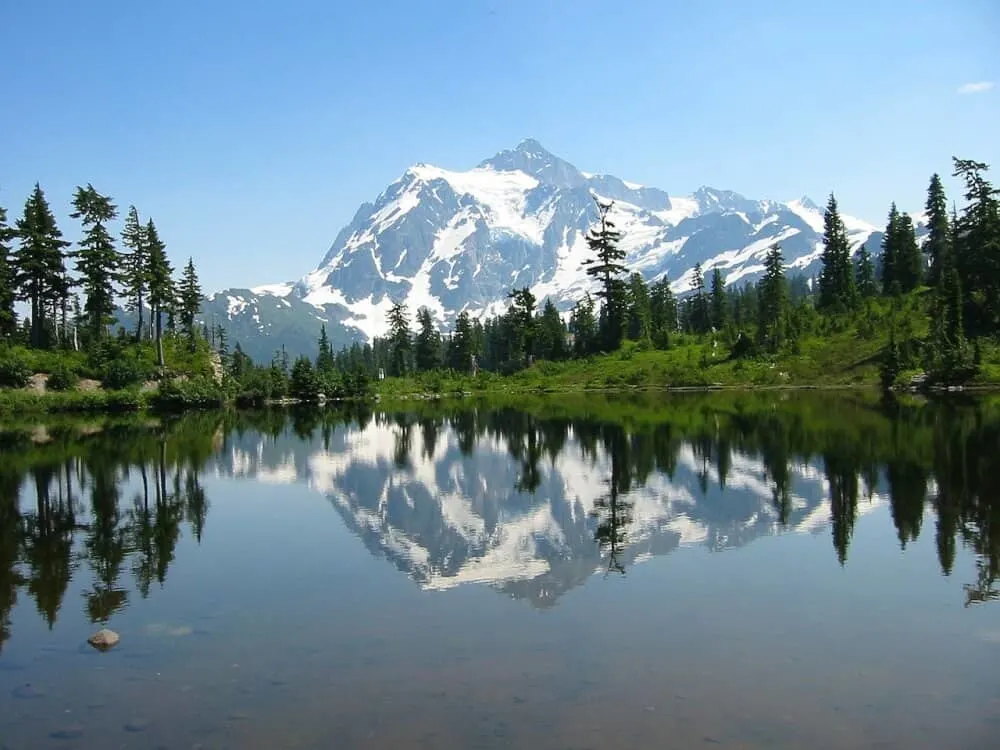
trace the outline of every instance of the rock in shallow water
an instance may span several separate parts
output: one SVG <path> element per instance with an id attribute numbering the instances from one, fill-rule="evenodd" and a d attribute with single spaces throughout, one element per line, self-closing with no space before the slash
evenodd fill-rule
<path id="1" fill-rule="evenodd" d="M 84 732 L 84 728 L 82 724 L 72 724 L 63 728 L 50 733 L 50 737 L 54 739 L 65 740 L 76 739 L 82 736 Z"/>
<path id="2" fill-rule="evenodd" d="M 132 733 L 140 733 L 146 731 L 150 725 L 150 721 L 145 718 L 135 718 L 125 725 L 124 726 L 125 730 Z"/>
<path id="3" fill-rule="evenodd" d="M 15 697 L 21 699 L 33 699 L 42 697 L 45 695 L 45 691 L 30 684 L 24 684 L 13 689 L 12 694 Z"/>
<path id="4" fill-rule="evenodd" d="M 88 643 L 95 648 L 101 651 L 109 650 L 119 643 L 121 637 L 115 632 L 108 629 L 102 629 L 93 635 L 88 639 Z"/>

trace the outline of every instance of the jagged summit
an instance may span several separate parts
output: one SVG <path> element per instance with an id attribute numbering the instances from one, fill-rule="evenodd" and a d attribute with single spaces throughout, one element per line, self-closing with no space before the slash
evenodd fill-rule
<path id="1" fill-rule="evenodd" d="M 217 293 L 209 299 L 204 313 L 229 321 L 231 336 L 256 358 L 267 361 L 282 344 L 289 353 L 313 352 L 320 325 L 325 325 L 335 345 L 383 334 L 392 300 L 404 301 L 412 313 L 425 306 L 445 329 L 461 311 L 484 316 L 503 311 L 511 288 L 529 286 L 539 300 L 549 297 L 564 311 L 593 286 L 582 265 L 589 253 L 584 236 L 597 217 L 592 195 L 614 202 L 613 219 L 622 233 L 627 265 L 652 281 L 667 274 L 678 294 L 689 290 L 691 269 L 700 263 L 704 271 L 719 268 L 728 284 L 749 282 L 760 276 L 768 247 L 779 241 L 791 273 L 815 273 L 820 259 L 823 213 L 809 198 L 786 202 L 753 199 L 732 191 L 705 186 L 685 197 L 609 175 L 590 174 L 549 151 L 535 138 L 528 138 L 464 171 L 422 163 L 410 167 L 370 203 L 362 203 L 351 222 L 340 231 L 319 266 L 296 281 Z M 844 219 L 855 247 L 871 238 L 875 227 L 846 215 Z"/>

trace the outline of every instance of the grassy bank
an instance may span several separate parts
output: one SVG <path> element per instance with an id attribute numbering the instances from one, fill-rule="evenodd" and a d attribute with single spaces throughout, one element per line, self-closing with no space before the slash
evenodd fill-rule
<path id="1" fill-rule="evenodd" d="M 404 378 L 389 378 L 377 384 L 378 395 L 389 398 L 420 394 L 469 392 L 473 393 L 588 390 L 729 387 L 733 388 L 792 387 L 833 387 L 878 388 L 880 384 L 880 367 L 887 343 L 887 332 L 872 324 L 861 331 L 855 326 L 800 340 L 795 346 L 775 356 L 736 358 L 721 337 L 700 339 L 678 337 L 677 344 L 666 350 L 657 350 L 630 342 L 616 353 L 560 362 L 543 361 L 509 376 L 482 372 L 475 377 L 446 371 L 424 373 Z M 1000 349 L 995 342 L 981 340 L 980 345 L 981 362 L 976 375 L 964 385 L 971 387 L 1000 387 Z M 910 366 L 899 377 L 903 385 L 922 370 L 916 366 Z M 926 331 L 916 329 L 913 336 L 925 335 Z"/>

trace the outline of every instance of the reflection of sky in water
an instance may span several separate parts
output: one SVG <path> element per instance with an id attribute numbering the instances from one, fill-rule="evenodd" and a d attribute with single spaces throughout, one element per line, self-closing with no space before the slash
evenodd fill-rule
<path id="1" fill-rule="evenodd" d="M 815 747 L 986 748 L 1000 733 L 1000 606 L 963 608 L 962 582 L 974 575 L 973 557 L 960 547 L 951 578 L 940 574 L 929 510 L 919 539 L 902 553 L 881 480 L 871 500 L 862 495 L 847 564 L 840 567 L 830 538 L 828 489 L 821 462 L 792 466 L 790 533 L 781 534 L 768 480 L 758 459 L 735 453 L 723 491 L 711 466 L 704 495 L 699 474 L 705 465 L 687 445 L 678 454 L 673 480 L 655 472 L 626 496 L 634 506 L 625 544 L 626 576 L 607 575 L 589 512 L 607 487 L 610 459 L 600 447 L 595 462 L 583 456 L 572 435 L 554 462 L 545 454 L 535 495 L 515 490 L 523 470 L 502 441 L 485 438 L 471 457 L 461 456 L 454 433 L 444 427 L 428 451 L 415 424 L 406 468 L 396 468 L 396 426 L 371 424 L 364 431 L 337 429 L 329 444 L 233 435 L 201 475 L 210 507 L 201 546 L 185 528 L 164 585 L 154 584 L 146 600 L 131 590 L 128 607 L 110 620 L 123 637 L 121 647 L 102 655 L 80 645 L 91 631 L 82 596 L 93 580 L 86 565 L 76 572 L 51 632 L 22 590 L 0 662 L 0 747 L 450 747 Z M 28 681 L 43 695 L 32 699 L 12 695 Z M 52 739 L 48 733 L 79 728 L 79 739 Z"/>

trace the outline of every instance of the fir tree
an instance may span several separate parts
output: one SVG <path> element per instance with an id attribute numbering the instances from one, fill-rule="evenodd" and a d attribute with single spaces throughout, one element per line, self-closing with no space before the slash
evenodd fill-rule
<path id="1" fill-rule="evenodd" d="M 448 345 L 448 366 L 456 371 L 465 373 L 471 371 L 474 351 L 473 331 L 471 321 L 467 312 L 463 311 L 456 318 L 455 328 Z"/>
<path id="2" fill-rule="evenodd" d="M 178 309 L 182 329 L 188 337 L 193 349 L 195 343 L 196 333 L 195 318 L 201 312 L 202 293 L 195 267 L 193 263 L 193 259 L 189 258 L 181 277 L 178 293 Z"/>
<path id="3" fill-rule="evenodd" d="M 896 232 L 896 265 L 895 274 L 903 293 L 911 292 L 920 285 L 923 274 L 923 257 L 916 240 L 914 227 L 910 215 L 901 212 L 897 217 Z"/>
<path id="4" fill-rule="evenodd" d="M 85 187 L 77 187 L 73 200 L 74 211 L 70 217 L 80 219 L 84 227 L 84 237 L 79 243 L 80 248 L 76 254 L 78 272 L 85 297 L 84 309 L 90 334 L 95 341 L 104 338 L 115 309 L 115 286 L 119 273 L 120 259 L 112 238 L 105 225 L 117 217 L 117 208 L 108 196 L 98 193 L 90 183 Z"/>
<path id="5" fill-rule="evenodd" d="M 19 298 L 30 302 L 31 329 L 30 342 L 32 346 L 40 347 L 46 344 L 46 325 L 48 320 L 55 326 L 57 315 L 68 293 L 68 278 L 66 274 L 63 249 L 69 245 L 63 238 L 42 190 L 37 182 L 33 192 L 26 202 L 23 217 L 16 222 L 16 232 L 20 245 L 14 254 L 15 288 L 19 290 Z"/>
<path id="6" fill-rule="evenodd" d="M 863 298 L 870 298 L 876 296 L 878 292 L 874 262 L 866 246 L 861 247 L 856 272 L 856 284 L 859 295 Z"/>
<path id="7" fill-rule="evenodd" d="M 332 347 L 327 332 L 325 324 L 322 324 L 318 344 L 318 353 L 316 361 L 316 370 L 323 375 L 328 375 L 334 371 L 335 367 L 335 359 Z"/>
<path id="8" fill-rule="evenodd" d="M 391 375 L 401 377 L 408 373 L 411 347 L 411 338 L 410 327 L 406 305 L 401 302 L 394 302 L 388 313 L 389 335 L 388 341 L 390 349 L 388 370 Z"/>
<path id="9" fill-rule="evenodd" d="M 144 234 L 146 261 L 146 281 L 148 285 L 148 298 L 155 330 L 158 363 L 160 367 L 165 366 L 162 341 L 163 329 L 163 315 L 173 304 L 176 297 L 172 276 L 173 271 L 167 255 L 165 246 L 160 239 L 152 218 L 146 224 Z"/>
<path id="10" fill-rule="evenodd" d="M 580 357 L 586 356 L 595 352 L 598 346 L 598 334 L 593 301 L 589 294 L 585 294 L 583 299 L 577 302 L 571 312 L 569 328 L 573 338 L 573 349 L 575 356 Z"/>
<path id="11" fill-rule="evenodd" d="M 635 341 L 649 340 L 651 335 L 651 322 L 652 316 L 649 289 L 641 274 L 633 272 L 629 277 L 629 285 L 628 338 Z"/>
<path id="12" fill-rule="evenodd" d="M 709 303 L 705 290 L 704 279 L 701 264 L 697 262 L 693 269 L 691 287 L 693 293 L 689 302 L 689 327 L 695 334 L 705 334 L 711 329 L 711 319 Z"/>
<path id="13" fill-rule="evenodd" d="M 9 243 L 14 235 L 13 230 L 8 226 L 6 210 L 0 205 L 0 340 L 11 340 L 17 333 L 17 318 L 14 307 L 16 297 L 14 273 Z"/>
<path id="14" fill-rule="evenodd" d="M 603 203 L 595 197 L 599 215 L 598 226 L 591 228 L 586 236 L 586 242 L 594 257 L 584 261 L 587 275 L 601 280 L 601 287 L 597 294 L 603 301 L 601 339 L 606 351 L 613 351 L 619 347 L 624 330 L 625 320 L 625 290 L 620 278 L 627 270 L 623 263 L 627 254 L 618 246 L 622 236 L 608 216 L 614 203 Z"/>
<path id="15" fill-rule="evenodd" d="M 894 201 L 891 205 L 885 231 L 883 235 L 881 258 L 880 257 L 882 290 L 884 295 L 894 295 L 902 292 L 902 286 L 899 279 L 898 242 L 898 227 L 899 213 Z"/>
<path id="16" fill-rule="evenodd" d="M 721 331 L 727 325 L 729 317 L 728 302 L 725 284 L 720 269 L 715 268 L 712 275 L 710 308 L 712 325 L 717 331 Z"/>
<path id="17" fill-rule="evenodd" d="M 757 340 L 759 345 L 769 352 L 777 352 L 785 340 L 787 327 L 788 307 L 788 298 L 783 256 L 779 245 L 774 245 L 769 249 L 765 261 L 765 272 L 759 284 L 758 301 L 759 307 Z"/>
<path id="18" fill-rule="evenodd" d="M 993 333 L 1000 328 L 1000 203 L 998 192 L 986 178 L 988 165 L 970 160 L 954 159 L 955 175 L 963 179 L 966 187 L 965 197 L 968 203 L 955 225 L 954 254 L 962 288 L 965 292 L 967 309 L 966 324 L 975 333 Z"/>
<path id="19" fill-rule="evenodd" d="M 824 248 L 821 259 L 822 269 L 819 281 L 819 307 L 825 310 L 844 311 L 853 309 L 856 302 L 856 293 L 849 241 L 846 228 L 840 215 L 835 195 L 831 194 L 824 215 Z"/>
<path id="20" fill-rule="evenodd" d="M 528 286 L 513 290 L 509 293 L 508 297 L 512 302 L 506 317 L 509 335 L 508 353 L 510 361 L 522 364 L 526 364 L 534 354 L 535 328 L 535 313 L 536 299 Z"/>
<path id="21" fill-rule="evenodd" d="M 652 335 L 655 345 L 663 350 L 669 346 L 670 338 L 677 330 L 678 326 L 677 309 L 677 303 L 670 286 L 668 278 L 664 276 L 652 285 L 650 292 L 651 320 Z"/>
<path id="22" fill-rule="evenodd" d="M 442 365 L 440 360 L 441 342 L 440 335 L 434 323 L 430 310 L 423 306 L 417 313 L 417 325 L 418 329 L 416 334 L 414 350 L 416 371 L 425 372 L 437 369 Z"/>
<path id="23" fill-rule="evenodd" d="M 928 234 L 924 247 L 930 259 L 930 268 L 928 274 L 928 284 L 935 287 L 941 279 L 941 266 L 943 257 L 950 253 L 951 234 L 945 193 L 939 175 L 935 173 L 931 178 L 925 206 L 927 219 Z"/>
<path id="24" fill-rule="evenodd" d="M 148 285 L 147 275 L 148 271 L 147 244 L 144 225 L 140 224 L 138 213 L 135 206 L 130 206 L 122 233 L 122 242 L 128 251 L 124 254 L 123 293 L 125 300 L 125 309 L 137 314 L 136 340 L 141 340 L 143 333 L 144 307 Z"/>
<path id="25" fill-rule="evenodd" d="M 540 318 L 536 325 L 536 335 L 535 350 L 539 358 L 556 361 L 565 358 L 566 354 L 565 329 L 561 318 L 557 309 L 550 299 L 546 299 Z"/>

